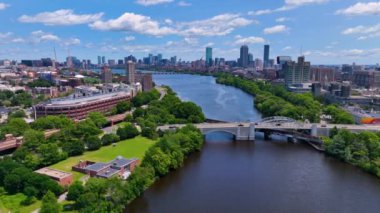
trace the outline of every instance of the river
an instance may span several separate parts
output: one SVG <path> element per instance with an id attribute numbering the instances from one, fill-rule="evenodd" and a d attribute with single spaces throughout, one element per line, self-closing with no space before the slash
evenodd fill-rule
<path id="1" fill-rule="evenodd" d="M 202 151 L 194 154 L 187 159 L 183 167 L 159 180 L 140 197 L 131 203 L 127 208 L 127 212 L 160 212 L 164 213 L 179 212 L 183 213 L 204 212 L 210 213 L 217 212 L 360 212 L 380 212 L 380 183 L 379 179 L 352 166 L 329 157 L 312 149 L 308 145 L 288 143 L 281 138 L 275 138 L 269 142 L 259 138 L 254 142 L 234 142 L 231 135 L 223 133 L 214 133 L 206 137 L 206 142 Z M 253 97 L 235 88 L 216 84 L 214 77 L 189 75 L 154 75 L 154 81 L 159 85 L 168 85 L 184 100 L 192 101 L 201 106 L 207 118 L 229 121 L 258 121 L 261 117 L 260 113 L 255 110 L 253 104 Z"/>

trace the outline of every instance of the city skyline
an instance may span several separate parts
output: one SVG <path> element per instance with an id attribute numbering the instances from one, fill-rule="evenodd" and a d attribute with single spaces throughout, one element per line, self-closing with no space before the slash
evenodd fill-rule
<path id="1" fill-rule="evenodd" d="M 32 59 L 49 57 L 54 59 L 54 48 L 56 49 L 58 61 L 64 61 L 68 54 L 97 62 L 97 55 L 104 55 L 110 59 L 120 59 L 132 54 L 141 59 L 150 53 L 155 54 L 162 53 L 165 59 L 174 56 L 183 60 L 196 60 L 204 57 L 206 47 L 213 47 L 213 57 L 221 57 L 227 60 L 238 60 L 241 45 L 247 44 L 254 58 L 262 58 L 264 44 L 270 44 L 270 58 L 285 55 L 295 58 L 300 55 L 305 55 L 312 64 L 342 64 L 355 62 L 359 64 L 375 64 L 380 62 L 380 48 L 375 45 L 380 43 L 380 24 L 376 19 L 380 14 L 380 1 L 371 1 L 295 0 L 278 0 L 270 2 L 262 0 L 251 2 L 240 0 L 218 2 L 216 8 L 213 2 L 203 2 L 196 0 L 179 1 L 169 0 L 132 0 L 107 2 L 94 0 L 84 2 L 62 1 L 52 3 L 46 0 L 38 0 L 29 5 L 20 0 L 0 0 L 0 22 L 3 27 L 0 31 L 0 59 Z M 198 11 L 195 18 L 194 11 Z"/>

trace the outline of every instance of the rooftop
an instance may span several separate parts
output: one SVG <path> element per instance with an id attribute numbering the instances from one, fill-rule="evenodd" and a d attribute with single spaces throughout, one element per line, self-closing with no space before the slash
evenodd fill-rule
<path id="1" fill-rule="evenodd" d="M 69 173 L 62 171 L 46 167 L 35 171 L 37 173 L 44 175 L 46 175 L 53 178 L 60 179 L 73 175 L 70 173 Z"/>
<path id="2" fill-rule="evenodd" d="M 96 171 L 96 172 L 101 170 L 102 169 L 103 169 L 108 165 L 104 163 L 97 163 L 90 165 L 84 168 L 87 170 L 92 171 Z"/>
<path id="3" fill-rule="evenodd" d="M 110 168 L 108 168 L 108 169 L 101 172 L 97 173 L 97 176 L 107 178 L 111 177 L 119 172 L 121 170 Z"/>
<path id="4" fill-rule="evenodd" d="M 137 159 L 132 158 L 134 159 L 126 159 L 121 157 L 117 157 L 116 159 L 111 161 L 111 162 L 108 163 L 111 164 L 112 167 L 120 168 L 132 163 L 133 162 Z"/>

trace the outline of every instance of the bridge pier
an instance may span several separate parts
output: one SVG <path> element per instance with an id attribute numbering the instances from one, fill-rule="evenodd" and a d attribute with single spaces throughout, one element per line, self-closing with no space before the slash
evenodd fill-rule
<path id="1" fill-rule="evenodd" d="M 264 139 L 266 140 L 270 140 L 271 139 L 271 135 L 270 131 L 264 131 Z"/>
<path id="2" fill-rule="evenodd" d="M 251 141 L 255 141 L 255 133 L 256 135 L 255 129 L 255 125 L 252 123 L 251 122 L 249 129 L 249 136 L 248 140 Z"/>

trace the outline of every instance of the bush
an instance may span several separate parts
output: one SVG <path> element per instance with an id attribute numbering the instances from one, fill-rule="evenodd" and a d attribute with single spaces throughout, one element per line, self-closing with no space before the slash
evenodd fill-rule
<path id="1" fill-rule="evenodd" d="M 100 149 L 100 148 L 102 145 L 102 143 L 98 136 L 87 136 L 85 139 L 85 143 L 87 147 L 87 149 L 91 151 Z"/>
<path id="2" fill-rule="evenodd" d="M 119 142 L 120 141 L 120 137 L 118 135 L 111 133 L 110 134 L 106 134 L 102 137 L 101 142 L 102 140 L 102 145 L 104 146 L 109 145 L 113 143 Z"/>
<path id="3" fill-rule="evenodd" d="M 135 137 L 140 134 L 139 133 L 139 132 L 135 126 L 130 123 L 127 123 L 124 127 L 120 127 L 117 131 L 117 134 L 120 138 L 120 140 L 130 139 Z"/>

